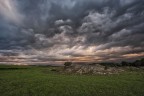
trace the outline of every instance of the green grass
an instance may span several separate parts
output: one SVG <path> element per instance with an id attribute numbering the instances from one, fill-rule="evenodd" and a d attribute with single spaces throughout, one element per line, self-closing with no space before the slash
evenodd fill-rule
<path id="1" fill-rule="evenodd" d="M 42 67 L 22 66 L 0 66 L 0 96 L 144 96 L 144 71 L 130 71 L 115 75 L 94 75 L 96 76 L 90 75 L 71 75 L 61 74 L 53 72 L 50 71 L 51 67 Z"/>

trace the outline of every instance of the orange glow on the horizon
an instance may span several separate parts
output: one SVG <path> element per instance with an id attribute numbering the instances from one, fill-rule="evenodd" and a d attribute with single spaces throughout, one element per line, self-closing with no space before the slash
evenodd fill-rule
<path id="1" fill-rule="evenodd" d="M 129 58 L 140 57 L 144 56 L 144 52 L 138 54 L 137 53 L 131 54 L 122 55 L 124 56 L 122 57 Z"/>

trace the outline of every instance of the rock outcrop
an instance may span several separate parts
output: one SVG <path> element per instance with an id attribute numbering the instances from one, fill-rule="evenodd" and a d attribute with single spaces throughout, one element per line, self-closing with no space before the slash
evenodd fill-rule
<path id="1" fill-rule="evenodd" d="M 65 69 L 64 71 L 68 73 L 84 74 L 116 74 L 122 72 L 123 71 L 125 71 L 119 68 L 113 67 L 109 67 L 103 66 L 99 64 L 91 65 L 84 65 L 80 64 L 82 65 L 77 64 L 73 64 L 73 65 L 66 68 Z"/>

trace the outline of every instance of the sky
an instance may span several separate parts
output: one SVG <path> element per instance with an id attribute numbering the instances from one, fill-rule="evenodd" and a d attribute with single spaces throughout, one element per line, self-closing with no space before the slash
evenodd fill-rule
<path id="1" fill-rule="evenodd" d="M 144 57 L 144 0 L 0 0 L 0 62 L 6 63 L 4 62 L 23 64 L 61 64 L 66 61 L 79 62 L 119 62 L 125 60 L 135 60 Z"/>

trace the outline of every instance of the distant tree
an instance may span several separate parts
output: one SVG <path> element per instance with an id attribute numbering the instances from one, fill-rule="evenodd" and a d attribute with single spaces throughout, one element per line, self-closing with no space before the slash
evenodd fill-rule
<path id="1" fill-rule="evenodd" d="M 144 66 L 144 58 L 142 58 L 141 61 L 141 66 Z"/>
<path id="2" fill-rule="evenodd" d="M 133 62 L 129 62 L 129 66 L 134 66 L 134 63 Z"/>
<path id="3" fill-rule="evenodd" d="M 136 60 L 134 63 L 135 68 L 136 67 L 140 67 L 141 65 L 141 60 Z"/>
<path id="4" fill-rule="evenodd" d="M 65 62 L 64 65 L 66 67 L 68 67 L 72 65 L 72 62 Z"/>
<path id="5" fill-rule="evenodd" d="M 117 66 L 120 67 L 123 65 L 121 63 L 117 63 Z"/>
<path id="6" fill-rule="evenodd" d="M 96 65 L 98 63 L 91 63 L 88 65 Z"/>
<path id="7" fill-rule="evenodd" d="M 122 61 L 121 64 L 123 66 L 128 66 L 129 65 L 128 62 L 124 61 Z"/>
<path id="8" fill-rule="evenodd" d="M 117 63 L 111 63 L 111 66 L 114 67 L 118 67 L 120 65 Z"/>
<path id="9" fill-rule="evenodd" d="M 142 58 L 141 61 L 144 62 L 144 58 Z"/>

